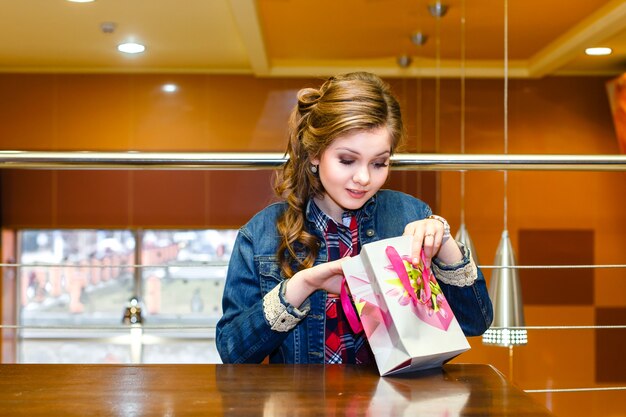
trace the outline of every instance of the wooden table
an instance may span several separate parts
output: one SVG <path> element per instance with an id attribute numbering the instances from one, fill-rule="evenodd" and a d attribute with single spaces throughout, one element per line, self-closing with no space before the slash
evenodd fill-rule
<path id="1" fill-rule="evenodd" d="M 326 416 L 430 416 L 550 416 L 549 412 L 507 381 L 497 370 L 487 365 L 448 365 L 440 369 L 398 377 L 379 377 L 375 368 L 350 365 L 53 365 L 28 365 L 4 364 L 0 367 L 0 416 L 163 416 Z"/>

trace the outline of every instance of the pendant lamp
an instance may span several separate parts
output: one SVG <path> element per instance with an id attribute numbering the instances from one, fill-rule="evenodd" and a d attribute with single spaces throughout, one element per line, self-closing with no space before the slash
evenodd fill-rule
<path id="1" fill-rule="evenodd" d="M 480 265 L 478 258 L 473 242 L 467 229 L 464 222 L 462 223 L 459 228 L 455 236 L 455 240 L 461 243 L 469 250 L 473 260 L 476 265 Z"/>
<path id="2" fill-rule="evenodd" d="M 494 319 L 491 327 L 483 335 L 483 343 L 491 345 L 508 346 L 523 345 L 527 344 L 527 331 L 523 329 L 509 329 L 513 327 L 521 327 L 525 326 L 521 288 L 517 269 L 513 268 L 516 264 L 515 257 L 509 236 L 508 231 L 504 230 L 497 250 L 494 262 L 495 268 L 490 281 L 489 292 L 492 301 L 494 313 Z"/>

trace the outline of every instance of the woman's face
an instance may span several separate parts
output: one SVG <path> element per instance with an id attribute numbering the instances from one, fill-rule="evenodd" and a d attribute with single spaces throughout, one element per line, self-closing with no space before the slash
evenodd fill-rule
<path id="1" fill-rule="evenodd" d="M 361 208 L 383 185 L 386 181 L 389 169 L 389 161 L 391 153 L 391 138 L 387 130 L 382 127 L 371 130 L 351 132 L 338 137 L 328 146 L 319 159 L 311 159 L 312 164 L 319 165 L 319 176 L 325 191 L 322 198 L 315 197 L 315 201 L 322 210 L 337 221 L 341 221 L 342 213 L 347 210 L 355 210 Z"/>

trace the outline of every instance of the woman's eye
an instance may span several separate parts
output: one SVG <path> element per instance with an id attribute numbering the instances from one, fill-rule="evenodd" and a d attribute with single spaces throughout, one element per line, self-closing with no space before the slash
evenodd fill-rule
<path id="1" fill-rule="evenodd" d="M 345 159 L 341 159 L 339 160 L 341 164 L 347 165 L 351 165 L 354 161 L 354 160 Z"/>
<path id="2" fill-rule="evenodd" d="M 388 164 L 385 160 L 385 162 L 374 162 L 374 166 L 377 168 L 383 168 L 388 166 Z"/>

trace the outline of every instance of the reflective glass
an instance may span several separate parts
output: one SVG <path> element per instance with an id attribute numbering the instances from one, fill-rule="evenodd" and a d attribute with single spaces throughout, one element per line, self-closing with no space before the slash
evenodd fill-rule
<path id="1" fill-rule="evenodd" d="M 134 291 L 133 268 L 126 266 L 134 264 L 134 252 L 135 242 L 131 232 L 123 230 L 25 230 L 20 233 L 20 263 L 24 265 L 20 268 L 18 289 L 20 324 L 26 326 L 116 324 L 120 323 L 123 312 L 123 307 Z"/>
<path id="2" fill-rule="evenodd" d="M 221 300 L 227 267 L 237 233 L 236 230 L 161 231 L 144 231 L 142 243 L 142 263 L 147 266 L 143 270 L 143 296 L 146 324 L 169 323 L 215 325 L 221 314 Z M 149 265 L 159 265 L 153 268 Z"/>
<path id="3" fill-rule="evenodd" d="M 185 341 L 172 342 L 163 344 L 145 345 L 143 349 L 143 363 L 149 364 L 170 363 L 179 363 L 183 364 L 192 363 L 221 363 L 215 344 L 213 340 L 209 341 L 194 341 L 193 342 Z"/>
<path id="4" fill-rule="evenodd" d="M 36 363 L 40 364 L 44 363 L 57 364 L 69 363 L 94 364 L 127 364 L 131 363 L 131 351 L 128 345 L 108 343 L 86 339 L 54 340 L 50 341 L 40 340 L 30 340 L 26 343 L 23 342 L 19 344 L 19 363 Z"/>
<path id="5" fill-rule="evenodd" d="M 20 263 L 16 293 L 19 331 L 16 361 L 23 363 L 219 363 L 214 337 L 214 327 L 221 314 L 221 300 L 227 267 L 237 233 L 237 230 L 150 230 L 133 233 L 127 230 L 23 230 L 18 233 Z M 130 315 L 137 315 L 144 327 L 125 330 L 123 322 Z M 135 235 L 139 236 L 141 259 L 135 260 Z M 140 263 L 139 274 L 135 276 L 135 263 Z"/>

